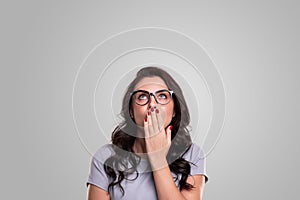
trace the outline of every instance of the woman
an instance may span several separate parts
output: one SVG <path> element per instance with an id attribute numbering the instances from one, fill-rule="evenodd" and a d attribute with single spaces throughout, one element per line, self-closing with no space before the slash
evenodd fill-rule
<path id="1" fill-rule="evenodd" d="M 121 114 L 123 122 L 116 127 L 112 134 L 112 144 L 105 145 L 98 150 L 92 158 L 89 177 L 87 182 L 88 188 L 88 200 L 105 199 L 141 199 L 145 200 L 164 199 L 201 199 L 205 183 L 207 179 L 205 168 L 205 162 L 203 153 L 197 145 L 192 143 L 188 129 L 190 118 L 187 106 L 181 90 L 179 86 L 171 76 L 165 71 L 156 67 L 145 67 L 138 72 L 135 78 L 129 85 L 123 99 Z"/>

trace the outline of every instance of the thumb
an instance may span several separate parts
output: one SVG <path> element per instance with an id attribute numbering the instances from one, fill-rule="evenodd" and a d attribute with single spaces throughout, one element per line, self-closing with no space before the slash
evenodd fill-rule
<path id="1" fill-rule="evenodd" d="M 167 129 L 166 133 L 168 142 L 171 143 L 171 131 L 173 127 L 171 124 Z"/>

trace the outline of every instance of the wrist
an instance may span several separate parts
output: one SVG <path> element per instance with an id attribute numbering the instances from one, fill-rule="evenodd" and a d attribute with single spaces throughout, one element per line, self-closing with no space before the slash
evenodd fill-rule
<path id="1" fill-rule="evenodd" d="M 152 154 L 148 155 L 149 161 L 151 165 L 151 167 L 153 171 L 160 170 L 160 169 L 168 167 L 168 163 L 166 158 L 167 157 L 161 154 L 158 153 L 160 152 L 155 152 L 157 153 L 150 153 Z"/>

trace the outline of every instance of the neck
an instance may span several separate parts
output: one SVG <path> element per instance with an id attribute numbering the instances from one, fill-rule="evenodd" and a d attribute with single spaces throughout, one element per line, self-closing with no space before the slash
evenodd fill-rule
<path id="1" fill-rule="evenodd" d="M 133 149 L 134 153 L 138 155 L 143 158 L 147 158 L 146 152 L 147 153 L 146 149 L 145 140 L 144 138 L 136 138 L 133 145 Z"/>
<path id="2" fill-rule="evenodd" d="M 144 132 L 143 127 L 138 127 L 137 132 L 137 137 L 136 137 L 133 145 L 133 149 L 134 153 L 144 158 L 148 157 L 146 155 L 147 152 L 146 147 L 145 141 L 144 134 Z"/>

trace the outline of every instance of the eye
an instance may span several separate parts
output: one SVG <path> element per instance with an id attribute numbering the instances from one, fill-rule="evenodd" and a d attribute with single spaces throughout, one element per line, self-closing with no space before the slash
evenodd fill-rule
<path id="1" fill-rule="evenodd" d="M 146 94 L 142 94 L 138 96 L 138 99 L 141 100 L 146 100 L 147 99 L 147 95 Z"/>
<path id="2" fill-rule="evenodd" d="M 167 95 L 165 94 L 160 94 L 159 93 L 158 98 L 163 99 L 167 99 Z"/>

